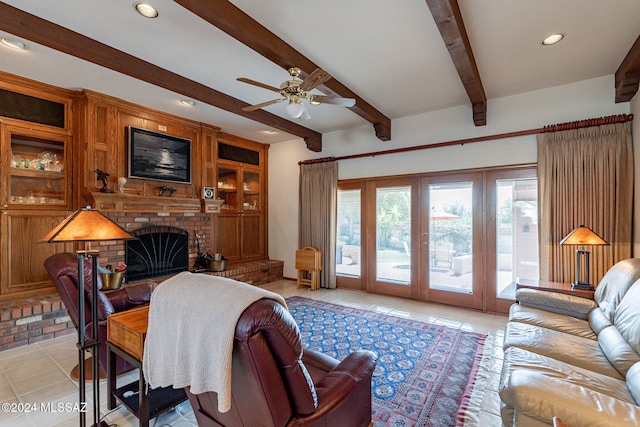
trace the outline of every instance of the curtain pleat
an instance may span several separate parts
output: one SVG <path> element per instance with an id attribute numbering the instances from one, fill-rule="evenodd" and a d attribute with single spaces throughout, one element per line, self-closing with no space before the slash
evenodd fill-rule
<path id="1" fill-rule="evenodd" d="M 579 225 L 585 225 L 609 242 L 610 246 L 584 247 L 591 251 L 590 266 L 590 281 L 596 285 L 608 269 L 616 262 L 631 256 L 632 242 L 632 210 L 634 173 L 633 166 L 633 148 L 629 122 L 563 131 L 538 134 L 538 161 L 541 279 L 562 282 L 571 282 L 575 280 L 575 246 L 559 246 L 560 240 Z"/>
<path id="2" fill-rule="evenodd" d="M 299 186 L 299 248 L 310 246 L 322 251 L 323 259 L 323 267 L 320 277 L 320 286 L 327 288 L 336 288 L 335 259 L 336 233 L 337 198 L 338 170 L 337 162 L 327 162 L 314 164 L 300 165 Z"/>

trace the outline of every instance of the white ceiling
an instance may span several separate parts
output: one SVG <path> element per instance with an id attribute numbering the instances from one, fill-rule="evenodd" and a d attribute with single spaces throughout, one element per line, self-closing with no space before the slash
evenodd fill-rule
<path id="1" fill-rule="evenodd" d="M 234 4 L 328 72 L 392 120 L 413 114 L 468 104 L 469 100 L 425 0 L 333 0 L 311 1 L 275 0 L 231 0 Z M 637 38 L 640 30 L 640 3 L 636 0 L 547 0 L 525 1 L 501 0 L 458 0 L 488 101 L 488 120 L 491 121 L 491 99 L 613 74 Z M 276 86 L 288 78 L 287 72 L 170 0 L 148 0 L 160 13 L 157 19 L 145 19 L 134 11 L 135 0 L 5 0 L 6 3 L 249 103 L 260 103 L 277 97 L 272 92 L 236 81 L 241 76 Z M 22 39 L 29 48 L 23 52 L 0 46 L 0 69 L 61 87 L 75 89 L 86 88 L 150 107 L 221 127 L 223 131 L 267 143 L 289 140 L 292 136 L 281 132 L 267 135 L 265 125 L 198 102 L 194 107 L 185 107 L 178 102 L 185 97 Z M 365 120 L 344 107 L 321 105 L 308 107 L 313 118 L 300 124 L 321 133 L 368 124 Z M 565 39 L 556 46 L 541 46 L 541 39 L 556 32 L 566 33 Z M 284 102 L 265 109 L 286 119 Z M 0 37 L 14 36 L 0 30 Z"/>

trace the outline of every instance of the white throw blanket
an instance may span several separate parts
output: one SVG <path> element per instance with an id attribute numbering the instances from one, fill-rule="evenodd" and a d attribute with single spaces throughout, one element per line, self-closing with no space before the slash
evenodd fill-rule
<path id="1" fill-rule="evenodd" d="M 171 386 L 178 389 L 189 385 L 194 394 L 212 391 L 218 393 L 218 407 L 221 412 L 227 412 L 231 406 L 231 371 L 233 342 L 237 320 L 245 309 L 254 302 L 262 298 L 271 298 L 286 307 L 284 299 L 278 294 L 235 280 L 202 274 L 183 272 L 161 283 L 152 294 L 149 311 L 148 330 L 144 346 L 143 367 L 145 379 L 152 388 Z"/>

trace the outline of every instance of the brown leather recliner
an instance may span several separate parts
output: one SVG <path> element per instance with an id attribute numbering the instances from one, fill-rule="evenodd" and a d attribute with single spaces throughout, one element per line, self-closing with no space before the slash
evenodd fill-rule
<path id="1" fill-rule="evenodd" d="M 341 362 L 320 353 L 302 348 L 299 329 L 289 312 L 277 302 L 269 299 L 261 299 L 248 307 L 239 318 L 235 333 L 232 368 L 232 406 L 228 412 L 219 413 L 217 403 L 217 393 L 211 392 L 195 395 L 185 388 L 200 427 L 292 427 L 296 426 L 325 427 L 347 426 L 352 427 L 365 427 L 371 425 L 371 379 L 378 357 L 370 351 L 359 351 L 352 353 Z"/>
<path id="2" fill-rule="evenodd" d="M 98 359 L 103 372 L 107 372 L 106 354 L 107 324 L 106 319 L 111 314 L 137 307 L 149 303 L 153 287 L 152 283 L 142 283 L 129 286 L 106 293 L 101 291 L 102 283 L 99 278 L 98 283 L 98 317 L 99 321 L 98 334 L 99 345 L 98 350 Z M 44 265 L 64 304 L 74 325 L 78 328 L 78 262 L 77 255 L 73 253 L 60 253 L 51 256 L 45 260 Z M 91 337 L 91 309 L 92 269 L 90 261 L 84 261 L 85 302 L 85 332 L 87 337 Z M 116 369 L 117 374 L 133 369 L 134 367 L 123 359 L 117 356 Z"/>

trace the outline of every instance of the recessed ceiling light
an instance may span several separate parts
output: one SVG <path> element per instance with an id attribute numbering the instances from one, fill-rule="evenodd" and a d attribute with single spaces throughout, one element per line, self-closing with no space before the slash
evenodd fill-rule
<path id="1" fill-rule="evenodd" d="M 135 6 L 136 11 L 143 16 L 149 18 L 154 18 L 158 17 L 158 11 L 152 6 L 146 3 L 136 3 Z"/>
<path id="2" fill-rule="evenodd" d="M 195 103 L 193 100 L 184 99 L 180 101 L 181 103 L 181 104 L 192 107 L 196 104 Z"/>
<path id="3" fill-rule="evenodd" d="M 549 36 L 542 41 L 543 46 L 544 45 L 552 45 L 557 43 L 561 41 L 565 36 L 565 35 L 560 33 L 558 34 L 554 34 Z"/>
<path id="4" fill-rule="evenodd" d="M 25 44 L 22 42 L 18 40 L 6 38 L 2 38 L 0 41 L 5 45 L 12 48 L 21 50 L 25 50 L 27 48 Z"/>
<path id="5" fill-rule="evenodd" d="M 268 134 L 273 134 L 278 133 L 273 129 L 267 129 L 264 131 Z"/>

